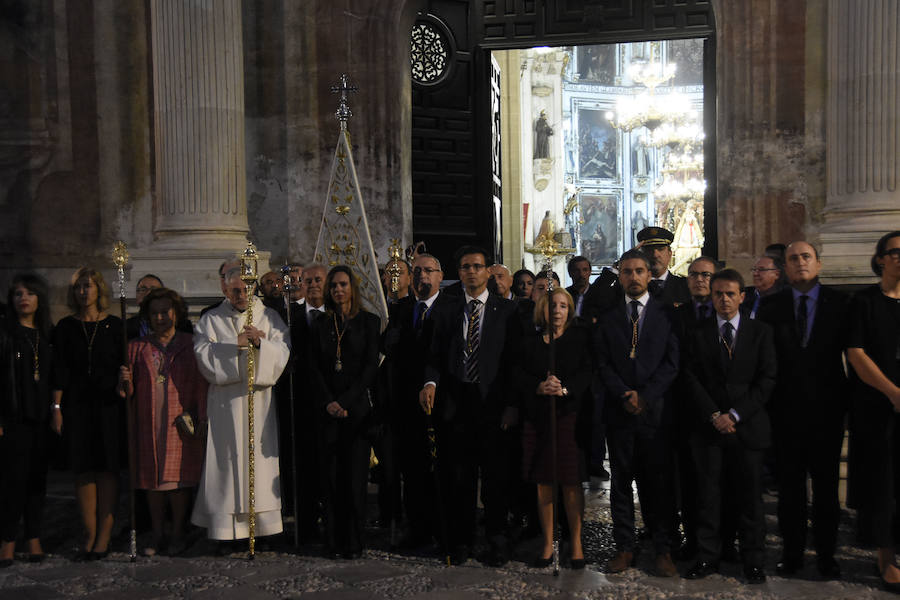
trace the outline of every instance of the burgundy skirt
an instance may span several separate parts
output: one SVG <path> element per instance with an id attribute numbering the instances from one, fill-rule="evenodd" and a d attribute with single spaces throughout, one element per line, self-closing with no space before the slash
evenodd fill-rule
<path id="1" fill-rule="evenodd" d="M 550 419 L 539 423 L 524 421 L 522 433 L 522 447 L 523 451 L 522 476 L 526 481 L 542 484 L 553 484 Z M 557 417 L 557 482 L 562 485 L 577 485 L 586 480 L 583 453 L 576 444 L 575 432 L 576 412 Z"/>

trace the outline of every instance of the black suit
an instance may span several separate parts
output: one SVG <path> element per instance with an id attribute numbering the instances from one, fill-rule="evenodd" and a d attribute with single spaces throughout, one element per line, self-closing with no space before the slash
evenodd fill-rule
<path id="1" fill-rule="evenodd" d="M 660 282 L 656 284 L 651 282 L 651 292 L 656 300 L 669 305 L 690 303 L 691 298 L 686 278 L 670 272 L 664 281 L 654 280 Z M 656 286 L 661 286 L 657 291 L 653 291 Z"/>
<path id="2" fill-rule="evenodd" d="M 838 493 L 840 455 L 844 433 L 844 421 L 848 403 L 849 384 L 844 372 L 843 357 L 849 313 L 849 300 L 846 295 L 826 286 L 820 286 L 809 342 L 803 348 L 796 323 L 793 291 L 790 287 L 764 300 L 758 312 L 758 318 L 770 324 L 773 329 L 779 371 L 771 408 L 779 489 L 778 518 L 784 544 L 784 557 L 792 561 L 801 561 L 806 545 L 807 502 L 806 486 L 807 472 L 813 483 L 813 528 L 818 558 L 832 558 L 835 550 L 840 511 Z"/>
<path id="3" fill-rule="evenodd" d="M 678 342 L 673 328 L 669 308 L 650 297 L 645 305 L 635 356 L 630 358 L 632 343 L 632 323 L 624 300 L 601 316 L 595 334 L 595 351 L 606 394 L 604 409 L 611 466 L 611 500 L 614 539 L 620 552 L 635 550 L 634 513 L 632 482 L 637 480 L 641 498 L 647 499 L 642 508 L 644 520 L 653 537 L 657 553 L 669 553 L 671 541 L 668 520 L 672 512 L 669 447 L 672 421 L 670 387 L 678 373 Z M 636 416 L 625 411 L 623 396 L 629 390 L 636 390 L 646 409 Z"/>
<path id="4" fill-rule="evenodd" d="M 685 369 L 683 373 L 686 389 L 692 401 L 691 443 L 697 471 L 699 504 L 697 533 L 700 560 L 713 563 L 719 560 L 721 552 L 720 522 L 721 500 L 724 479 L 729 487 L 736 490 L 736 499 L 740 505 L 739 529 L 742 554 L 746 567 L 763 567 L 765 527 L 761 494 L 761 471 L 763 450 L 771 444 L 771 427 L 765 407 L 775 383 L 776 366 L 771 329 L 764 323 L 744 317 L 740 319 L 733 350 L 733 358 L 729 358 L 720 337 L 716 319 L 710 319 L 689 334 L 686 349 Z M 710 422 L 714 412 L 727 413 L 733 409 L 739 416 L 735 434 L 720 434 Z"/>
<path id="5" fill-rule="evenodd" d="M 673 395 L 675 406 L 674 443 L 673 447 L 676 453 L 677 487 L 677 503 L 680 510 L 680 520 L 683 527 L 685 540 L 688 547 L 696 548 L 696 522 L 698 501 L 697 496 L 697 477 L 690 444 L 690 435 L 693 423 L 691 409 L 691 397 L 681 372 L 673 387 Z M 715 312 L 711 305 L 707 308 L 705 318 L 699 313 L 696 301 L 692 300 L 673 309 L 673 320 L 680 347 L 684 349 L 688 341 L 689 335 L 705 322 L 713 318 Z M 677 533 L 677 516 L 672 530 Z M 686 356 L 682 351 L 681 364 L 685 362 Z"/>
<path id="6" fill-rule="evenodd" d="M 389 430 L 385 435 L 392 440 L 398 469 L 403 481 L 403 505 L 408 522 L 411 538 L 416 541 L 424 541 L 432 535 L 441 535 L 434 520 L 435 509 L 433 478 L 430 472 L 430 459 L 426 433 L 426 418 L 418 402 L 433 331 L 433 313 L 454 297 L 440 292 L 428 310 L 415 321 L 417 301 L 414 296 L 408 296 L 389 306 L 389 324 L 382 336 L 382 351 L 386 356 L 383 368 L 386 372 L 390 405 L 385 416 L 389 422 Z"/>
<path id="7" fill-rule="evenodd" d="M 466 342 L 463 331 L 466 314 L 466 296 L 448 296 L 447 302 L 432 310 L 434 331 L 424 378 L 437 384 L 434 411 L 439 439 L 439 467 L 443 475 L 445 505 L 448 509 L 450 544 L 457 550 L 471 548 L 475 532 L 476 498 L 479 468 L 481 473 L 486 532 L 493 551 L 509 555 L 506 535 L 509 500 L 509 467 L 511 446 L 515 441 L 513 432 L 500 430 L 500 422 L 505 408 L 515 402 L 514 395 L 507 388 L 504 355 L 508 342 L 514 344 L 521 331 L 516 316 L 516 304 L 489 294 L 483 309 L 478 356 L 479 382 L 466 381 L 464 353 Z"/>

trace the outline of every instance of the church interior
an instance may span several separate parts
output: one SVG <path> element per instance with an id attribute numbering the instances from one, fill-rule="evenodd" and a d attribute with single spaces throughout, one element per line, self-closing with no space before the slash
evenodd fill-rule
<path id="1" fill-rule="evenodd" d="M 634 233 L 644 225 L 666 226 L 676 234 L 676 265 L 704 253 L 746 273 L 767 245 L 806 238 L 820 249 L 824 282 L 851 286 L 874 281 L 868 262 L 879 235 L 900 228 L 898 86 L 900 20 L 897 5 L 867 0 L 303 0 L 0 0 L 0 247 L 2 279 L 29 268 L 52 282 L 55 318 L 64 312 L 64 287 L 75 268 L 87 264 L 115 276 L 110 252 L 118 239 L 129 246 L 131 275 L 153 272 L 198 307 L 219 296 L 218 264 L 253 240 L 267 264 L 311 263 L 328 193 L 330 169 L 340 129 L 334 87 L 344 73 L 358 90 L 348 96 L 353 153 L 373 246 L 384 262 L 393 238 L 407 245 L 422 240 L 444 262 L 461 243 L 480 244 L 513 270 L 538 267 L 537 238 L 549 227 L 560 250 L 554 267 L 562 274 L 566 255 L 586 254 L 597 271 L 633 245 Z"/>

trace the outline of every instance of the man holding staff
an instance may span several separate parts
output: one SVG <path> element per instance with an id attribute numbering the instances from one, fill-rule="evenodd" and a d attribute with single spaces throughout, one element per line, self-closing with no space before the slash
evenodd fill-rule
<path id="1" fill-rule="evenodd" d="M 255 425 L 255 490 L 256 536 L 274 535 L 282 531 L 277 418 L 271 390 L 289 359 L 288 330 L 281 318 L 274 310 L 265 307 L 259 297 L 248 297 L 238 261 L 226 263 L 224 277 L 225 301 L 202 316 L 195 330 L 194 349 L 200 370 L 210 384 L 207 401 L 209 425 L 206 454 L 192 520 L 194 524 L 207 528 L 210 539 L 229 540 L 248 538 L 249 528 L 248 406 L 247 352 L 251 343 L 255 352 L 254 400 Z M 253 301 L 253 325 L 247 325 L 246 310 Z"/>

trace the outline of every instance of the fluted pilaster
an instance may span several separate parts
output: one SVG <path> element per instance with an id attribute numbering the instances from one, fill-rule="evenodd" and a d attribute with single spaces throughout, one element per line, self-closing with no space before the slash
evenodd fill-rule
<path id="1" fill-rule="evenodd" d="M 900 195 L 897 188 L 900 165 L 898 118 L 900 111 L 900 87 L 897 82 L 900 65 L 900 5 L 893 0 L 828 0 L 828 53 L 829 87 L 827 105 L 827 198 L 821 237 L 825 256 L 826 275 L 833 280 L 851 283 L 872 280 L 868 261 L 878 237 L 887 231 L 900 228 Z"/>
<path id="2" fill-rule="evenodd" d="M 239 249 L 248 231 L 244 131 L 244 85 L 241 10 L 241 0 L 151 0 L 150 5 L 152 45 L 156 174 L 156 203 L 154 233 L 159 243 L 174 247 Z"/>

